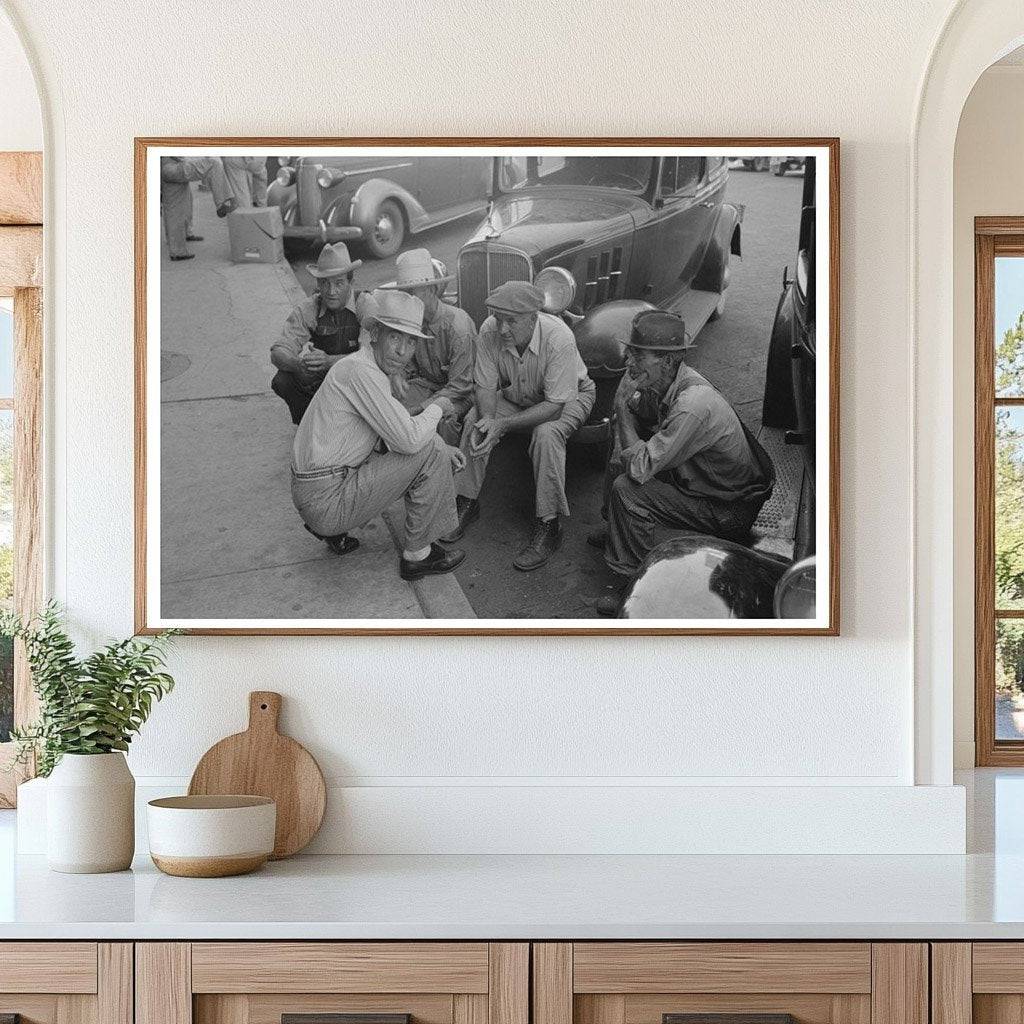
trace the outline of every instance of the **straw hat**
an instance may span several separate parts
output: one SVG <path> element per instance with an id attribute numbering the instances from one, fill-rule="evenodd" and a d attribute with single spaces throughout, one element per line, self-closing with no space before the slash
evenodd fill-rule
<path id="1" fill-rule="evenodd" d="M 424 311 L 423 303 L 419 298 L 401 290 L 375 289 L 365 307 L 364 319 L 374 320 L 389 328 L 420 338 L 429 339 L 433 337 L 422 330 Z"/>
<path id="2" fill-rule="evenodd" d="M 346 244 L 339 242 L 332 245 L 325 245 L 319 255 L 316 265 L 307 265 L 307 271 L 316 279 L 339 277 L 347 274 L 362 265 L 362 260 L 351 261 Z"/>
<path id="3" fill-rule="evenodd" d="M 409 290 L 430 285 L 442 285 L 454 280 L 454 275 L 448 275 L 446 265 L 440 260 L 432 259 L 428 250 L 422 248 L 409 250 L 400 254 L 396 260 L 397 281 L 379 286 L 383 289 Z"/>

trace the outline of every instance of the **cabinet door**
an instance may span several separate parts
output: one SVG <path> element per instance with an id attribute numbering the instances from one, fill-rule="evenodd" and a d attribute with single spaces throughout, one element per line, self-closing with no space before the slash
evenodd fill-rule
<path id="1" fill-rule="evenodd" d="M 209 943 L 139 943 L 136 948 L 136 1024 L 528 1024 L 529 948 L 526 943 L 434 943 L 213 942 Z"/>
<path id="2" fill-rule="evenodd" d="M 700 1018 L 715 1015 L 714 1024 L 928 1024 L 928 954 L 926 944 L 816 943 L 610 942 L 606 943 L 540 943 L 533 946 L 533 996 L 534 1024 L 709 1024 Z"/>
<path id="3" fill-rule="evenodd" d="M 1024 1014 L 1024 942 L 977 942 L 973 943 L 932 943 L 932 1024 L 998 1024 L 1021 1021 Z"/>
<path id="4" fill-rule="evenodd" d="M 132 1024 L 132 947 L 130 943 L 63 942 L 0 942 L 0 1017 L 13 1016 L 25 1024 Z"/>

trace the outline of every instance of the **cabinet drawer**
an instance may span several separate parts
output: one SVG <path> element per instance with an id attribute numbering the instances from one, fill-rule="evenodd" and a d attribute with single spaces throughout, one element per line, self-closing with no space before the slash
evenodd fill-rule
<path id="1" fill-rule="evenodd" d="M 756 993 L 802 992 L 807 993 L 871 993 L 871 944 L 864 943 L 579 943 L 574 946 L 573 983 L 575 993 L 657 993 L 661 992 Z"/>
<path id="2" fill-rule="evenodd" d="M 195 943 L 192 947 L 192 990 L 196 993 L 322 993 L 487 993 L 488 985 L 489 952 L 487 943 L 293 943 Z"/>
<path id="3" fill-rule="evenodd" d="M 529 945 L 523 943 L 448 942 L 205 942 L 197 943 L 141 943 L 136 946 L 137 1024 L 280 1024 L 286 1015 L 300 1024 L 322 1024 L 325 1015 L 361 1015 L 361 1019 L 341 1018 L 331 1024 L 392 1024 L 380 1015 L 403 1015 L 410 1024 L 529 1024 Z"/>
<path id="4" fill-rule="evenodd" d="M 533 946 L 533 996 L 534 1024 L 890 1024 L 928 1024 L 928 948 L 922 943 L 803 942 L 588 942 L 584 943 L 538 943 Z"/>
<path id="5" fill-rule="evenodd" d="M 0 993 L 52 993 L 93 994 L 97 992 L 98 969 L 98 951 L 96 943 L 82 942 L 0 942 Z"/>

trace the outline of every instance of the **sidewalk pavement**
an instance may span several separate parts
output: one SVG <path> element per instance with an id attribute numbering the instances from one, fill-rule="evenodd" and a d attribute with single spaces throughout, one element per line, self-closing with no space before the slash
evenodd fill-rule
<path id="1" fill-rule="evenodd" d="M 269 388 L 274 371 L 268 353 L 291 308 L 304 294 L 287 262 L 241 265 L 230 262 L 226 222 L 216 218 L 209 194 L 196 192 L 194 230 L 206 240 L 190 244 L 196 259 L 171 263 L 164 245 L 161 257 L 161 614 L 170 619 L 398 619 L 475 617 L 454 576 L 435 577 L 409 585 L 398 576 L 402 502 L 354 533 L 362 545 L 355 552 L 338 557 L 305 531 L 290 499 L 290 454 L 294 431 L 285 404 Z"/>

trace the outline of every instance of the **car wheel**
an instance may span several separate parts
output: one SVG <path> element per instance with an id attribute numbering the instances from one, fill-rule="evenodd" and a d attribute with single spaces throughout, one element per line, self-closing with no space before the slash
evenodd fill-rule
<path id="1" fill-rule="evenodd" d="M 395 255 L 401 248 L 405 234 L 405 225 L 403 212 L 399 204 L 394 199 L 385 199 L 374 213 L 372 230 L 364 239 L 364 245 L 369 254 L 375 258 L 382 259 Z"/>

